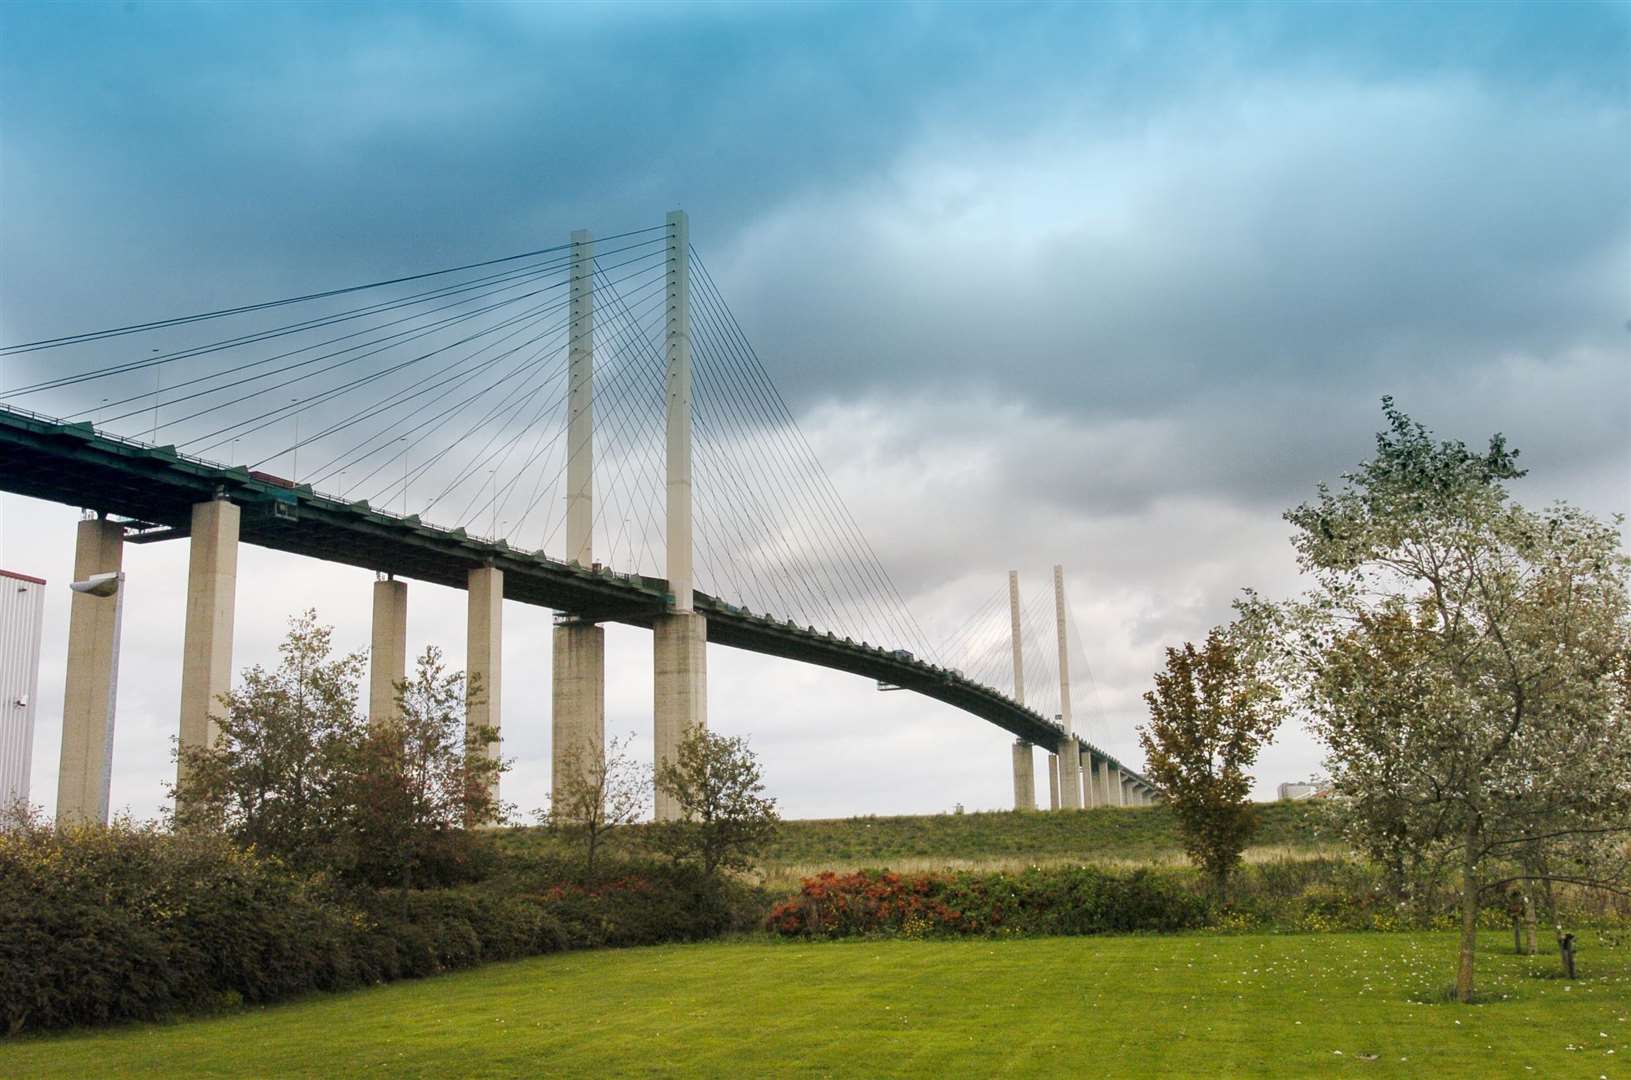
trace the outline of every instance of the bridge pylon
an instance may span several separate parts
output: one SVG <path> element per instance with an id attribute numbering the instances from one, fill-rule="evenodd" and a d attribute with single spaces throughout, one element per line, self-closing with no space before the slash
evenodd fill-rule
<path id="1" fill-rule="evenodd" d="M 1063 571 L 1062 566 L 1056 565 L 1053 569 L 1058 653 L 1058 668 L 1060 687 L 1060 717 L 1064 730 L 1057 753 L 1061 809 L 1077 810 L 1083 807 L 1078 741 L 1073 732 L 1070 692 L 1068 652 Z"/>
<path id="2" fill-rule="evenodd" d="M 577 230 L 571 234 L 568 365 L 567 472 L 566 548 L 568 560 L 586 568 L 594 566 L 593 535 L 594 503 L 594 243 L 588 230 Z M 589 622 L 565 621 L 554 627 L 552 645 L 552 791 L 562 791 L 573 759 L 581 771 L 593 769 L 604 748 L 605 682 L 605 628 Z"/>
<path id="3" fill-rule="evenodd" d="M 656 768 L 674 759 L 679 744 L 694 727 L 706 727 L 706 619 L 693 608 L 692 435 L 692 366 L 688 218 L 683 210 L 667 214 L 666 322 L 665 329 L 666 379 L 666 570 L 670 594 L 669 609 L 654 620 L 654 735 Z M 659 787 L 655 794 L 655 820 L 675 820 L 681 812 L 676 802 Z"/>
<path id="4" fill-rule="evenodd" d="M 1014 808 L 1019 811 L 1036 810 L 1034 754 L 1030 743 L 1019 738 L 1012 746 L 1012 756 L 1014 792 Z M 1023 706 L 1025 698 L 1024 675 L 1018 572 L 1012 569 L 1009 573 L 1009 588 L 1014 700 Z"/>

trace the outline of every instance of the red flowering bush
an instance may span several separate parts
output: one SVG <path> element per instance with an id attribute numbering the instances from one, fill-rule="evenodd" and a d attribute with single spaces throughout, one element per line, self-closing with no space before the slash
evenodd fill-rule
<path id="1" fill-rule="evenodd" d="M 839 937 L 860 935 L 1083 934 L 1112 932 L 1181 930 L 1205 925 L 1208 913 L 1207 901 L 1171 881 L 1142 870 L 1120 875 L 1090 868 L 1034 868 L 1022 874 L 972 873 L 901 875 L 885 871 L 864 871 L 840 875 L 830 872 L 804 880 L 799 893 L 775 905 L 768 918 L 769 929 L 786 937 Z"/>

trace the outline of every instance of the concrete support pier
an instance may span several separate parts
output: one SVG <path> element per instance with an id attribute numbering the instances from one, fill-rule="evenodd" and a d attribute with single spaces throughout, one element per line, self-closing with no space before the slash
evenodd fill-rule
<path id="1" fill-rule="evenodd" d="M 370 723 L 379 723 L 397 716 L 397 685 L 405 680 L 407 653 L 407 587 L 405 582 L 391 578 L 376 581 L 373 588 L 373 597 L 368 716 Z"/>
<path id="2" fill-rule="evenodd" d="M 193 506 L 191 518 L 190 555 L 181 687 L 179 740 L 181 749 L 210 746 L 215 741 L 216 727 L 213 717 L 220 708 L 218 698 L 231 688 L 236 576 L 241 509 L 222 498 Z"/>
<path id="3" fill-rule="evenodd" d="M 1060 808 L 1067 810 L 1081 810 L 1081 793 L 1078 744 L 1073 736 L 1067 735 L 1060 741 L 1057 755 L 1059 778 L 1060 800 Z"/>
<path id="4" fill-rule="evenodd" d="M 504 589 L 503 572 L 492 566 L 469 570 L 467 578 L 467 736 L 484 726 L 497 734 L 501 727 L 502 683 L 502 605 Z M 500 743 L 496 737 L 485 745 L 485 752 L 492 759 L 500 755 Z M 497 797 L 498 779 L 495 775 L 491 784 L 493 796 Z"/>
<path id="5" fill-rule="evenodd" d="M 1012 749 L 1015 810 L 1031 811 L 1036 809 L 1034 759 L 1031 746 L 1024 739 L 1014 741 Z"/>
<path id="6" fill-rule="evenodd" d="M 1107 771 L 1107 804 L 1113 806 L 1124 806 L 1124 782 L 1119 766 L 1109 765 Z"/>
<path id="7" fill-rule="evenodd" d="M 1050 801 L 1049 809 L 1056 811 L 1060 808 L 1060 793 L 1058 759 L 1057 754 L 1049 753 L 1047 757 L 1047 765 Z"/>
<path id="8" fill-rule="evenodd" d="M 108 822 L 114 712 L 116 695 L 120 596 L 98 597 L 76 592 L 71 595 L 62 739 L 60 752 L 56 820 L 60 824 L 104 824 Z M 103 519 L 80 521 L 76 530 L 74 578 L 80 582 L 96 574 L 120 572 L 122 565 L 123 527 Z"/>
<path id="9" fill-rule="evenodd" d="M 563 790 L 573 758 L 577 759 L 577 766 L 587 773 L 604 747 L 604 628 L 586 623 L 566 623 L 554 627 L 552 655 L 552 790 Z"/>
<path id="10" fill-rule="evenodd" d="M 1095 794 L 1095 806 L 1110 806 L 1107 773 L 1108 763 L 1102 758 L 1093 760 L 1090 775 L 1083 778 L 1093 787 Z"/>
<path id="11" fill-rule="evenodd" d="M 693 612 L 675 612 L 657 617 L 654 626 L 654 693 L 655 759 L 658 768 L 675 758 L 680 741 L 695 727 L 706 727 L 706 618 Z M 676 820 L 680 813 L 678 804 L 659 787 L 656 793 L 655 816 L 656 821 Z"/>
<path id="12" fill-rule="evenodd" d="M 1103 805 L 1101 793 L 1094 782 L 1093 769 L 1094 756 L 1092 751 L 1084 747 L 1081 752 L 1080 761 L 1081 776 L 1083 792 L 1083 805 L 1084 809 L 1097 807 Z"/>

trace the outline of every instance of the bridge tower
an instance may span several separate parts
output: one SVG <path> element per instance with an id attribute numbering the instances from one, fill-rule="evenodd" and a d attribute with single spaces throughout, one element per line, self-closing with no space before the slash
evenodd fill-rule
<path id="1" fill-rule="evenodd" d="M 654 620 L 654 715 L 655 761 L 658 769 L 675 757 L 680 742 L 693 727 L 706 726 L 706 619 L 693 608 L 692 449 L 692 342 L 691 338 L 688 219 L 682 210 L 667 214 L 666 330 L 666 569 L 670 591 L 669 609 Z M 659 822 L 679 817 L 679 806 L 660 789 L 656 792 L 655 817 Z"/>
<path id="2" fill-rule="evenodd" d="M 571 235 L 568 366 L 567 501 L 566 539 L 568 559 L 586 568 L 593 566 L 594 297 L 593 293 L 594 247 L 589 231 L 579 230 Z M 604 627 L 570 619 L 554 627 L 552 649 L 552 789 L 561 791 L 569 763 L 575 757 L 581 769 L 593 768 L 595 758 L 604 751 Z"/>
<path id="3" fill-rule="evenodd" d="M 1054 584 L 1060 689 L 1060 716 L 1064 731 L 1057 753 L 1060 796 L 1061 808 L 1074 810 L 1083 807 L 1078 745 L 1073 730 L 1070 695 L 1063 570 L 1058 564 L 1054 568 Z"/>
<path id="4" fill-rule="evenodd" d="M 1016 739 L 1012 748 L 1014 793 L 1014 809 L 1028 811 L 1036 809 L 1034 757 L 1030 743 L 1023 739 Z M 1023 656 L 1021 637 L 1018 573 L 1012 569 L 1009 573 L 1009 585 L 1014 695 L 1015 702 L 1023 704 L 1025 698 Z"/>

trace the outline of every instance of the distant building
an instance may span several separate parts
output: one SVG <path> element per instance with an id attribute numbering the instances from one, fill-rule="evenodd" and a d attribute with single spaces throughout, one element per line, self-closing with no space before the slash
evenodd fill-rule
<path id="1" fill-rule="evenodd" d="M 45 580 L 0 569 L 0 809 L 19 801 L 27 802 L 30 795 L 30 772 L 37 699 L 37 688 L 45 597 Z"/>
<path id="2" fill-rule="evenodd" d="M 1315 784 L 1307 782 L 1280 783 L 1277 789 L 1279 801 L 1296 801 L 1310 798 L 1315 796 L 1319 793 L 1319 789 Z"/>

